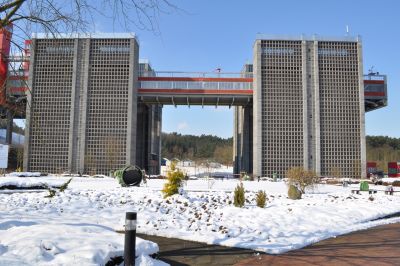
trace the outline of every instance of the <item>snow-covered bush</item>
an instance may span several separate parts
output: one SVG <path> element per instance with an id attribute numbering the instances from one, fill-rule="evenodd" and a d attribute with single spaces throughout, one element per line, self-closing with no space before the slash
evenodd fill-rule
<path id="1" fill-rule="evenodd" d="M 243 183 L 240 183 L 240 185 L 237 185 L 234 191 L 234 206 L 237 207 L 243 207 L 245 203 L 245 191 L 243 185 Z"/>
<path id="2" fill-rule="evenodd" d="M 301 199 L 302 193 L 295 185 L 289 185 L 288 194 L 289 199 L 295 200 L 300 199 Z"/>
<path id="3" fill-rule="evenodd" d="M 264 208 L 266 204 L 266 197 L 267 199 L 265 191 L 261 190 L 259 190 L 256 194 L 256 205 L 261 208 Z"/>
<path id="4" fill-rule="evenodd" d="M 305 170 L 304 168 L 300 167 L 294 167 L 289 169 L 286 173 L 287 179 L 288 177 L 288 182 L 289 186 L 292 185 L 298 188 L 302 194 L 304 194 L 307 187 L 312 187 L 318 183 L 319 179 L 314 171 L 310 170 Z"/>
<path id="5" fill-rule="evenodd" d="M 175 163 L 171 163 L 170 169 L 167 173 L 167 180 L 168 178 L 167 184 L 166 182 L 162 191 L 164 195 L 164 198 L 171 196 L 178 193 L 184 179 L 184 173 L 176 167 Z"/>

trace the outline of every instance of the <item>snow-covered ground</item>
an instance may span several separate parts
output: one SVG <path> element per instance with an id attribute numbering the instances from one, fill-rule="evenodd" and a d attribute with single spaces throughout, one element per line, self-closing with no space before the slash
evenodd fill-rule
<path id="1" fill-rule="evenodd" d="M 395 181 L 400 181 L 400 178 L 382 178 L 382 182 L 385 182 L 390 184 L 394 182 Z"/>
<path id="2" fill-rule="evenodd" d="M 243 181 L 247 200 L 244 208 L 237 208 L 232 205 L 234 188 L 238 184 L 238 180 L 190 180 L 186 182 L 183 194 L 164 199 L 160 190 L 166 180 L 156 179 L 148 180 L 147 185 L 140 187 L 123 188 L 112 178 L 92 178 L 74 177 L 67 190 L 51 198 L 46 198 L 47 191 L 28 193 L 5 193 L 0 190 L 0 265 L 20 264 L 59 265 L 95 265 L 105 263 L 111 257 L 123 254 L 123 235 L 115 232 L 123 229 L 125 211 L 138 211 L 138 232 L 215 244 L 245 248 L 272 253 L 279 253 L 302 247 L 323 239 L 385 223 L 400 222 L 400 218 L 393 218 L 382 220 L 373 220 L 400 211 L 400 192 L 393 196 L 386 195 L 381 191 L 371 197 L 367 194 L 356 195 L 350 193 L 351 187 L 320 185 L 303 196 L 302 200 L 291 200 L 287 198 L 287 187 L 283 182 L 253 181 Z M 157 252 L 158 248 L 155 243 L 138 240 L 137 254 L 141 254 L 139 265 L 150 265 L 160 263 L 146 255 Z M 0 177 L 0 185 L 13 179 L 15 183 L 28 179 L 32 182 L 46 182 L 50 185 L 67 181 L 69 177 Z M 258 208 L 255 204 L 255 193 L 259 190 L 265 190 L 268 197 L 267 208 Z M 372 186 L 378 190 L 384 190 L 384 186 Z"/>
<path id="3" fill-rule="evenodd" d="M 227 166 L 221 165 L 221 167 L 207 167 L 203 166 L 199 165 L 201 166 L 179 166 L 178 168 L 184 172 L 182 173 L 189 175 L 189 176 L 193 176 L 206 173 L 211 173 L 209 174 L 216 173 L 224 172 L 227 173 L 233 173 L 233 167 L 231 166 Z M 168 166 L 161 166 L 161 175 L 166 176 L 167 172 L 168 172 L 169 168 Z"/>

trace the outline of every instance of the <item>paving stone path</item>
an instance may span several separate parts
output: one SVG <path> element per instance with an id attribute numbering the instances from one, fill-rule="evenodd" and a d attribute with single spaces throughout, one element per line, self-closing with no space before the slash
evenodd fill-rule
<path id="1" fill-rule="evenodd" d="M 251 265 L 332 265 L 336 266 L 345 265 L 366 265 L 371 266 L 400 265 L 400 223 L 375 227 L 367 230 L 359 231 L 355 232 L 335 238 L 328 239 L 302 249 L 292 251 L 279 255 L 259 254 L 252 250 L 241 249 L 210 245 L 195 242 L 145 235 L 138 235 L 141 237 L 158 243 L 160 248 L 159 259 L 171 264 L 172 265 L 194 265 L 198 266 L 205 265 L 209 266 L 218 265 L 234 265 L 238 266 Z"/>

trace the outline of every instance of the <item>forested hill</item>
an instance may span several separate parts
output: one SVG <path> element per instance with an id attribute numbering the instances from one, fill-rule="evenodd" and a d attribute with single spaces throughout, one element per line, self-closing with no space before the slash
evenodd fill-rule
<path id="1" fill-rule="evenodd" d="M 367 161 L 374 161 L 378 163 L 378 168 L 382 171 L 387 172 L 387 163 L 393 161 L 400 161 L 400 138 L 393 138 L 385 136 L 366 136 L 367 152 Z"/>
<path id="2" fill-rule="evenodd" d="M 196 161 L 211 160 L 227 165 L 232 165 L 232 154 L 233 140 L 232 138 L 224 139 L 216 136 L 208 135 L 195 136 L 193 135 L 183 135 L 173 132 L 175 133 L 162 133 L 162 157 L 170 159 L 174 158 L 183 159 L 188 159 Z"/>
<path id="3" fill-rule="evenodd" d="M 216 136 L 208 135 L 195 136 L 193 135 L 183 135 L 176 133 L 162 133 L 162 156 L 167 158 L 190 159 L 195 161 L 212 160 L 225 164 L 232 164 L 232 154 L 233 140 L 232 138 L 224 139 Z M 391 161 L 400 161 L 400 138 L 393 138 L 385 136 L 366 136 L 367 152 L 367 161 L 377 161 L 379 169 L 387 172 L 387 163 Z"/>

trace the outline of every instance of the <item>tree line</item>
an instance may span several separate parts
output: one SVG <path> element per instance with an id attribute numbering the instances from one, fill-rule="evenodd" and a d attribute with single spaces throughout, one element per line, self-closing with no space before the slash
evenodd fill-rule
<path id="1" fill-rule="evenodd" d="M 367 161 L 377 162 L 378 169 L 383 171 L 387 173 L 388 170 L 387 167 L 388 162 L 396 161 L 400 161 L 400 138 L 396 138 L 385 136 L 367 136 L 366 139 Z"/>
<path id="2" fill-rule="evenodd" d="M 173 133 L 162 133 L 162 156 L 168 158 L 188 159 L 196 161 L 211 160 L 225 164 L 232 164 L 233 138 L 224 139 L 216 136 L 208 135 L 194 136 L 196 135 L 183 135 L 175 132 Z M 367 136 L 366 141 L 367 161 L 372 161 L 377 162 L 379 169 L 387 173 L 387 163 L 393 161 L 400 161 L 400 138 L 396 138 L 385 136 Z"/>
<path id="3" fill-rule="evenodd" d="M 211 135 L 204 135 L 199 136 L 191 135 L 184 135 L 174 132 L 172 133 L 162 133 L 162 157 L 170 159 L 174 158 L 183 159 L 189 159 L 198 162 L 208 160 L 212 160 L 227 165 L 232 165 L 232 156 L 233 138 L 228 138 L 226 139 Z"/>

